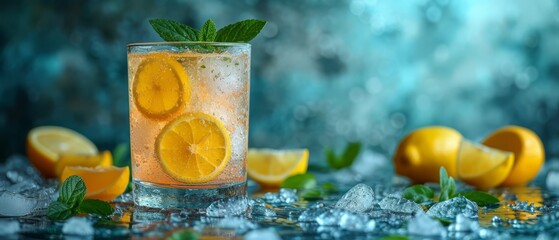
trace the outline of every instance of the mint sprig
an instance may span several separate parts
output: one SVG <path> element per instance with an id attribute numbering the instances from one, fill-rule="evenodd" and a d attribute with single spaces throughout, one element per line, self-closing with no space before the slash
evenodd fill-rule
<path id="1" fill-rule="evenodd" d="M 256 37 L 261 31 L 265 25 L 266 21 L 251 19 L 242 21 L 228 25 L 216 31 L 215 23 L 210 19 L 206 21 L 204 25 L 198 30 L 189 26 L 173 20 L 163 19 L 150 19 L 149 22 L 153 28 L 163 40 L 170 42 L 194 42 L 198 41 L 211 42 L 248 42 Z"/>
<path id="2" fill-rule="evenodd" d="M 325 153 L 328 164 L 330 168 L 335 169 L 340 169 L 345 168 L 351 166 L 358 155 L 361 149 L 361 143 L 356 142 L 352 142 L 347 144 L 346 148 L 344 150 L 341 154 L 336 154 L 333 150 L 329 148 L 325 149 Z"/>
<path id="3" fill-rule="evenodd" d="M 114 209 L 106 202 L 99 200 L 83 200 L 87 189 L 83 180 L 80 176 L 73 175 L 66 179 L 61 186 L 59 190 L 59 198 L 50 204 L 47 210 L 47 217 L 52 220 L 65 220 L 78 213 L 84 213 L 95 214 L 101 216 L 107 216 L 113 213 Z"/>
<path id="4" fill-rule="evenodd" d="M 439 181 L 441 192 L 440 190 L 438 201 L 441 202 L 453 198 L 462 196 L 474 202 L 480 206 L 485 206 L 494 204 L 499 202 L 499 199 L 487 193 L 478 191 L 473 191 L 455 192 L 455 182 L 453 178 L 449 177 L 444 167 L 441 167 L 440 170 L 440 183 Z M 405 189 L 402 197 L 417 203 L 426 205 L 431 204 L 435 195 L 433 190 L 426 186 L 422 185 L 414 185 Z"/>
<path id="5" fill-rule="evenodd" d="M 313 174 L 308 173 L 304 174 L 299 174 L 291 176 L 284 180 L 280 187 L 285 188 L 297 189 L 300 197 L 301 197 L 307 200 L 316 200 L 321 199 L 325 197 L 330 193 L 337 191 L 337 187 L 330 183 L 325 182 L 320 187 L 317 183 L 316 177 Z"/>

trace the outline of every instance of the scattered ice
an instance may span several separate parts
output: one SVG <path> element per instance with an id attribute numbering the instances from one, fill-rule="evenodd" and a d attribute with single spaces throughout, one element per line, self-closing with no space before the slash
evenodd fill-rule
<path id="1" fill-rule="evenodd" d="M 379 204 L 380 208 L 384 210 L 388 210 L 394 212 L 410 213 L 414 213 L 418 211 L 423 211 L 423 208 L 418 204 L 412 201 L 406 199 L 394 197 L 392 196 L 388 196 L 383 199 Z"/>
<path id="2" fill-rule="evenodd" d="M 331 209 L 321 214 L 316 218 L 316 222 L 320 225 L 331 226 L 337 226 L 342 216 L 349 213 L 347 211 L 339 209 Z"/>
<path id="3" fill-rule="evenodd" d="M 245 214 L 248 207 L 248 200 L 246 196 L 241 196 L 239 197 L 235 197 L 223 199 L 213 202 L 211 205 L 207 207 L 206 212 L 206 216 L 217 217 L 234 216 L 241 215 Z"/>
<path id="4" fill-rule="evenodd" d="M 93 235 L 94 233 L 94 229 L 92 225 L 92 222 L 89 221 L 85 218 L 75 217 L 71 217 L 73 218 L 68 219 L 64 225 L 63 226 L 62 231 L 64 234 L 75 235 Z"/>
<path id="5" fill-rule="evenodd" d="M 273 193 L 269 192 L 265 194 L 262 198 L 266 203 L 273 204 L 279 204 L 281 203 L 290 204 L 299 200 L 298 196 L 297 195 L 297 190 L 293 189 L 281 188 L 283 189 L 280 189 L 279 193 Z"/>
<path id="6" fill-rule="evenodd" d="M 310 208 L 306 210 L 298 217 L 298 222 L 312 222 L 316 221 L 317 217 L 326 212 L 329 211 L 328 209 L 324 208 Z"/>
<path id="7" fill-rule="evenodd" d="M 342 215 L 341 216 L 338 223 L 341 228 L 345 230 L 356 231 L 362 231 L 368 228 L 369 220 L 368 215 L 351 213 L 347 213 Z M 373 228 L 374 230 L 374 225 Z"/>
<path id="8" fill-rule="evenodd" d="M 464 197 L 453 198 L 442 202 L 437 203 L 430 208 L 427 213 L 428 216 L 439 218 L 446 220 L 453 221 L 458 214 L 462 214 L 466 217 L 470 218 L 477 219 L 478 215 L 478 208 L 477 204 L 469 200 Z"/>
<path id="9" fill-rule="evenodd" d="M 23 216 L 29 214 L 34 209 L 37 204 L 37 200 L 33 199 L 27 198 L 19 194 L 6 191 L 0 193 L 0 216 Z"/>
<path id="10" fill-rule="evenodd" d="M 315 221 L 321 226 L 339 226 L 341 229 L 353 231 L 372 231 L 375 227 L 375 223 L 370 221 L 368 215 L 361 213 L 356 213 L 341 209 L 332 209 L 321 212 L 321 214 L 315 217 Z M 319 212 L 319 209 L 315 209 L 315 211 Z"/>
<path id="11" fill-rule="evenodd" d="M 252 206 L 250 212 L 250 216 L 259 216 L 263 217 L 274 218 L 276 217 L 276 213 L 271 209 L 264 206 Z"/>
<path id="12" fill-rule="evenodd" d="M 257 225 L 248 220 L 244 218 L 238 217 L 226 217 L 222 219 L 220 219 L 217 223 L 215 227 L 222 228 L 233 229 L 237 232 L 242 233 L 252 229 L 256 229 Z"/>
<path id="13" fill-rule="evenodd" d="M 456 221 L 450 225 L 449 224 L 448 230 L 452 232 L 464 232 L 475 231 L 479 229 L 479 223 L 470 219 L 466 217 L 462 214 L 458 214 L 456 217 Z"/>
<path id="14" fill-rule="evenodd" d="M 341 197 L 335 205 L 335 208 L 343 209 L 354 212 L 365 212 L 373 208 L 374 200 L 374 192 L 372 188 L 365 184 L 361 183 L 356 185 Z"/>
<path id="15" fill-rule="evenodd" d="M 266 203 L 261 199 L 254 198 L 256 199 L 250 199 L 249 204 L 249 206 L 253 207 L 254 206 L 260 206 L 264 207 Z"/>
<path id="16" fill-rule="evenodd" d="M 171 213 L 170 216 L 170 221 L 173 222 L 184 222 L 188 220 L 189 215 L 188 211 L 184 210 L 183 211 Z"/>
<path id="17" fill-rule="evenodd" d="M 313 209 L 324 208 L 325 206 L 324 202 L 315 202 L 310 204 L 309 203 L 308 208 Z"/>
<path id="18" fill-rule="evenodd" d="M 244 236 L 244 240 L 263 240 L 261 239 L 270 240 L 281 240 L 281 238 L 277 233 L 277 232 L 272 229 L 260 229 L 258 230 L 253 230 L 249 232 Z"/>
<path id="19" fill-rule="evenodd" d="M 20 225 L 18 221 L 14 220 L 8 220 L 0 219 L 0 236 L 5 235 L 9 235 L 18 233 L 20 230 Z"/>
<path id="20" fill-rule="evenodd" d="M 433 219 L 422 211 L 418 211 L 413 219 L 409 221 L 408 226 L 408 233 L 411 235 L 423 236 L 428 237 L 442 237 L 445 233 L 445 229 L 442 224 L 438 221 Z"/>

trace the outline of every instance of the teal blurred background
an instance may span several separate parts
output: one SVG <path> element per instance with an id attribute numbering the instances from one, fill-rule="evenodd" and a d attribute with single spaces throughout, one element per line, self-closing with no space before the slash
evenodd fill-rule
<path id="1" fill-rule="evenodd" d="M 280 148 L 309 147 L 314 164 L 323 161 L 323 147 L 341 148 L 349 141 L 360 141 L 368 148 L 390 157 L 400 139 L 415 128 L 428 125 L 445 125 L 455 128 L 471 139 L 478 140 L 497 128 L 510 124 L 522 125 L 535 131 L 543 140 L 549 157 L 559 157 L 559 0 L 475 1 L 427 0 L 392 1 L 350 0 L 265 1 L 261 0 L 223 1 L 129 1 L 37 0 L 33 1 L 2 1 L 0 11 L 0 160 L 13 153 L 23 153 L 26 133 L 33 127 L 41 125 L 61 125 L 77 130 L 91 139 L 102 149 L 112 149 L 119 143 L 129 141 L 126 51 L 127 43 L 161 40 L 146 21 L 151 18 L 170 18 L 199 28 L 209 17 L 220 27 L 239 20 L 250 18 L 268 20 L 267 25 L 260 36 L 252 41 L 252 78 L 251 83 L 250 146 Z"/>

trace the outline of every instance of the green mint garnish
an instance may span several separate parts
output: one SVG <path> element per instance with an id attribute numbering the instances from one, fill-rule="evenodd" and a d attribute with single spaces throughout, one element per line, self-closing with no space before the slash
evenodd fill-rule
<path id="1" fill-rule="evenodd" d="M 453 178 L 448 176 L 445 168 L 441 166 L 440 171 L 440 186 L 441 192 L 440 192 L 438 201 L 440 202 L 457 197 L 463 196 L 469 200 L 475 202 L 479 206 L 485 206 L 497 203 L 499 202 L 499 199 L 490 194 L 483 192 L 477 191 L 473 191 L 455 192 L 455 182 Z M 426 186 L 422 185 L 415 185 L 405 189 L 402 197 L 420 204 L 427 205 L 431 204 L 435 194 L 434 194 L 433 190 Z"/>
<path id="2" fill-rule="evenodd" d="M 83 200 L 82 202 L 79 206 L 77 210 L 81 213 L 86 213 L 95 214 L 101 216 L 107 216 L 113 213 L 114 209 L 110 206 L 110 204 L 104 201 L 93 199 Z"/>
<path id="3" fill-rule="evenodd" d="M 211 19 L 205 22 L 205 23 L 199 31 L 189 26 L 176 21 L 164 19 L 151 19 L 149 22 L 153 28 L 163 40 L 170 42 L 183 42 L 187 41 L 192 42 L 200 41 L 209 42 L 248 42 L 257 36 L 266 24 L 266 21 L 250 19 L 228 25 L 216 31 L 216 27 L 214 22 Z"/>
<path id="4" fill-rule="evenodd" d="M 84 197 L 86 192 L 86 188 L 85 184 L 82 179 L 78 176 L 71 176 L 65 180 L 60 189 L 59 194 L 59 201 L 65 203 L 72 209 L 73 209 L 79 206 Z"/>
<path id="5" fill-rule="evenodd" d="M 403 198 L 413 201 L 420 204 L 424 203 L 428 203 L 432 201 L 434 194 L 433 190 L 426 186 L 422 185 L 415 185 L 405 189 L 403 193 Z"/>
<path id="6" fill-rule="evenodd" d="M 153 28 L 159 35 L 162 39 L 169 42 L 190 41 L 197 41 L 197 30 L 194 29 L 186 25 L 176 21 L 164 19 L 150 19 L 149 22 Z"/>
<path id="7" fill-rule="evenodd" d="M 359 153 L 361 148 L 361 144 L 357 142 L 352 142 L 347 145 L 344 151 L 341 155 L 337 155 L 332 149 L 328 148 L 325 151 L 326 158 L 328 163 L 329 167 L 333 169 L 340 169 L 348 167 L 352 165 Z"/>
<path id="8" fill-rule="evenodd" d="M 169 237 L 165 240 L 198 240 L 199 238 L 199 234 L 191 230 L 182 230 L 175 232 Z"/>
<path id="9" fill-rule="evenodd" d="M 299 174 L 291 176 L 284 180 L 280 187 L 283 188 L 289 188 L 302 190 L 303 189 L 311 189 L 316 187 L 317 186 L 317 182 L 315 176 L 312 174 L 308 173 L 306 174 Z"/>
<path id="10" fill-rule="evenodd" d="M 452 198 L 456 196 L 454 195 L 455 189 L 455 182 L 453 178 L 448 176 L 446 169 L 442 166 L 440 169 L 440 178 L 439 185 L 440 183 L 441 192 L 439 196 L 439 201 L 444 201 Z"/>
<path id="11" fill-rule="evenodd" d="M 492 195 L 488 194 L 484 192 L 476 191 L 464 191 L 466 192 L 461 192 L 456 195 L 465 197 L 471 201 L 475 202 L 480 206 L 485 206 L 497 203 L 499 202 L 499 199 Z"/>
<path id="12" fill-rule="evenodd" d="M 216 27 L 214 22 L 210 19 L 205 22 L 200 31 L 198 32 L 197 36 L 198 41 L 211 42 L 212 42 L 215 40 L 216 36 Z"/>
<path id="13" fill-rule="evenodd" d="M 87 189 L 85 184 L 81 177 L 73 175 L 66 179 L 61 186 L 59 190 L 59 198 L 50 204 L 47 210 L 47 217 L 52 220 L 65 220 L 79 212 L 80 213 L 85 213 L 94 214 L 102 216 L 107 216 L 113 213 L 114 209 L 106 202 L 98 200 L 83 200 Z"/>

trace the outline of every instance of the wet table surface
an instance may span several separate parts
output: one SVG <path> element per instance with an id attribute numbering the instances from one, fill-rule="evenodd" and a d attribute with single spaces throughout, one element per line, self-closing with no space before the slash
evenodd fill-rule
<path id="1" fill-rule="evenodd" d="M 440 222 L 433 219 L 441 227 L 441 231 L 428 236 L 418 236 L 412 226 L 418 217 L 416 213 L 382 209 L 382 200 L 389 197 L 400 198 L 403 189 L 410 184 L 405 179 L 387 174 L 374 176 L 370 178 L 355 179 L 355 174 L 347 170 L 342 172 L 316 173 L 319 182 L 330 182 L 338 186 L 338 191 L 318 200 L 306 200 L 286 191 L 287 199 L 278 193 L 278 189 L 261 190 L 256 183 L 249 181 L 248 188 L 249 196 L 248 209 L 239 216 L 213 217 L 192 213 L 184 210 L 168 209 L 159 210 L 135 208 L 130 193 L 124 194 L 111 203 L 117 211 L 109 218 L 102 218 L 91 216 L 78 216 L 72 224 L 68 221 L 51 221 L 46 218 L 46 210 L 44 206 L 48 205 L 49 197 L 39 203 L 31 213 L 20 217 L 0 217 L 0 239 L 129 239 L 166 239 L 170 237 L 183 237 L 175 239 L 379 239 L 435 239 L 439 238 L 462 239 L 559 239 L 559 212 L 557 192 L 544 187 L 545 181 L 535 181 L 527 187 L 493 189 L 488 192 L 502 200 L 497 204 L 487 207 L 479 207 L 476 218 L 452 223 L 447 221 Z M 371 208 L 361 214 L 334 208 L 340 197 L 360 181 L 371 187 L 374 193 Z M 25 175 L 33 173 L 23 163 L 11 164 L 0 166 L 0 190 L 3 194 L 20 191 L 22 187 L 17 185 L 18 179 L 27 182 L 41 180 Z M 40 198 L 50 194 L 55 196 L 56 182 L 43 182 L 30 189 Z M 426 223 L 418 229 L 427 233 L 434 227 Z M 21 191 L 20 195 L 29 197 L 29 189 Z M 458 188 L 468 188 L 459 183 Z M 13 230 L 14 224 L 19 225 L 17 229 Z M 330 215 L 324 215 L 328 210 Z"/>

